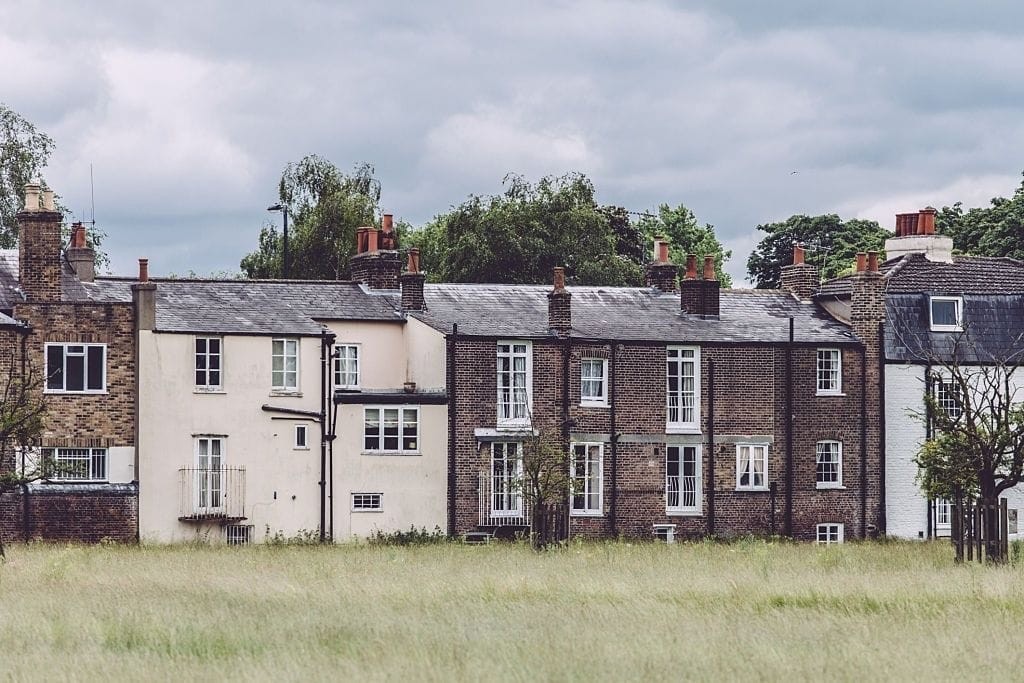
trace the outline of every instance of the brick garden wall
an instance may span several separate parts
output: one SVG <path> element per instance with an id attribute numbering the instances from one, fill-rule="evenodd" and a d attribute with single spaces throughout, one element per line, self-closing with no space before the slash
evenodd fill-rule
<path id="1" fill-rule="evenodd" d="M 104 541 L 137 542 L 138 516 L 138 490 L 132 485 L 123 485 L 98 487 L 53 485 L 32 487 L 27 498 L 28 534 L 26 539 L 25 528 L 26 499 L 21 491 L 0 495 L 0 534 L 5 542 L 20 540 L 74 541 L 90 543 Z"/>

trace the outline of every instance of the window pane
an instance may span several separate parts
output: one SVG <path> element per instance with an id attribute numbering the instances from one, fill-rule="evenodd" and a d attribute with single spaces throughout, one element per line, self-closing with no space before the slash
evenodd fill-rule
<path id="1" fill-rule="evenodd" d="M 49 346 L 47 349 L 46 372 L 47 370 L 47 388 L 52 389 L 59 390 L 64 388 L 64 373 L 63 369 L 64 357 L 64 348 L 61 346 Z"/>
<path id="2" fill-rule="evenodd" d="M 958 324 L 957 315 L 957 302 L 953 301 L 932 300 L 932 320 L 934 325 L 955 326 Z"/>
<path id="3" fill-rule="evenodd" d="M 104 367 L 105 347 L 97 346 L 88 348 L 88 380 L 87 389 L 98 391 L 104 389 Z"/>
<path id="4" fill-rule="evenodd" d="M 65 389 L 68 391 L 83 391 L 85 388 L 85 357 L 82 355 L 68 353 L 66 360 L 66 372 Z"/>

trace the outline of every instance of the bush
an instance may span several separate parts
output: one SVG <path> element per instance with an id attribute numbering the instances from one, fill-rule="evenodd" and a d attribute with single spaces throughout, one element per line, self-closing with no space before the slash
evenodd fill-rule
<path id="1" fill-rule="evenodd" d="M 381 546 L 399 546 L 428 545 L 446 543 L 449 539 L 439 526 L 435 526 L 433 531 L 429 531 L 424 527 L 418 529 L 412 525 L 408 531 L 401 531 L 385 532 L 381 530 L 376 530 L 368 537 L 367 541 L 370 545 Z"/>

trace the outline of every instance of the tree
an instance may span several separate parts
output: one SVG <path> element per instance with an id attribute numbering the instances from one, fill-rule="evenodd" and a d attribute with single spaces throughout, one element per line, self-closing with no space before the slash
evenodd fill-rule
<path id="1" fill-rule="evenodd" d="M 314 154 L 286 166 L 279 184 L 279 200 L 289 211 L 290 279 L 341 279 L 347 276 L 349 260 L 355 250 L 355 235 L 358 227 L 375 224 L 381 189 L 372 165 L 358 164 L 350 175 L 344 174 L 330 161 Z M 265 225 L 260 231 L 258 249 L 241 259 L 240 267 L 247 278 L 282 278 L 283 235 L 272 225 Z"/>
<path id="2" fill-rule="evenodd" d="M 551 513 L 568 515 L 567 503 L 570 492 L 569 457 L 561 441 L 544 432 L 522 441 L 521 457 L 522 477 L 519 483 L 526 508 L 530 512 L 531 544 L 534 549 L 543 549 L 556 540 L 547 526 Z"/>
<path id="3" fill-rule="evenodd" d="M 46 408 L 41 378 L 28 361 L 22 364 L 14 343 L 0 356 L 0 366 L 3 370 L 0 388 L 0 495 L 21 489 L 33 482 L 43 478 L 47 473 L 43 461 L 16 463 L 16 449 L 22 449 L 39 438 L 43 431 Z M 3 538 L 0 534 L 0 558 L 4 555 Z"/>
<path id="4" fill-rule="evenodd" d="M 702 256 L 715 254 L 715 263 L 716 275 L 723 287 L 731 287 L 732 283 L 731 276 L 724 271 L 724 263 L 731 257 L 732 252 L 725 249 L 714 233 L 714 227 L 710 224 L 700 225 L 692 211 L 681 204 L 674 208 L 662 203 L 658 208 L 657 214 L 646 214 L 640 219 L 639 228 L 645 237 L 647 245 L 652 243 L 655 236 L 664 236 L 669 242 L 670 260 L 674 263 L 683 264 L 688 253 Z"/>
<path id="5" fill-rule="evenodd" d="M 758 288 L 777 288 L 781 286 L 781 267 L 791 263 L 793 244 L 801 243 L 809 247 L 808 260 L 819 266 L 823 278 L 831 278 L 844 274 L 849 268 L 857 252 L 880 251 L 884 248 L 884 241 L 891 234 L 874 221 L 855 219 L 844 221 L 834 214 L 816 216 L 795 215 L 784 221 L 759 225 L 757 229 L 766 233 L 748 259 L 747 268 L 748 274 Z"/>
<path id="6" fill-rule="evenodd" d="M 5 105 L 0 104 L 0 248 L 13 248 L 17 246 L 18 229 L 16 215 L 23 205 L 25 185 L 35 179 L 41 178 L 41 174 L 54 148 L 54 142 L 49 136 L 38 130 L 28 121 Z"/>
<path id="7" fill-rule="evenodd" d="M 935 219 L 938 232 L 953 237 L 955 251 L 983 256 L 1010 257 L 1024 261 L 1024 180 L 1010 198 L 998 197 L 991 199 L 989 207 L 973 208 L 965 213 L 960 202 L 942 208 Z"/>
<path id="8" fill-rule="evenodd" d="M 991 540 L 986 549 L 987 556 L 995 560 L 1004 559 L 998 541 L 996 507 L 1000 495 L 1021 482 L 1024 471 L 1024 406 L 1017 377 L 1022 352 L 1021 337 L 1012 346 L 1015 350 L 1003 358 L 994 357 L 970 342 L 965 330 L 957 340 L 953 351 L 948 357 L 929 354 L 930 371 L 924 396 L 926 412 L 918 417 L 930 424 L 933 435 L 921 448 L 915 459 L 919 469 L 918 480 L 928 498 L 953 500 L 957 492 L 980 498 L 987 507 L 985 515 L 986 537 Z M 962 359 L 971 357 L 986 359 L 983 364 L 968 363 Z"/>

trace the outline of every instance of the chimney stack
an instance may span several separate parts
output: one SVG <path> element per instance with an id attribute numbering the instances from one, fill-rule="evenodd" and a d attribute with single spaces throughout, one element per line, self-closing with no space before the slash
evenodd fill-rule
<path id="1" fill-rule="evenodd" d="M 95 278 L 95 251 L 87 245 L 86 228 L 80 223 L 74 223 L 72 227 L 71 243 L 66 252 L 66 258 L 80 281 L 85 282 L 93 282 Z"/>
<path id="2" fill-rule="evenodd" d="M 420 256 L 419 249 L 413 248 L 408 251 L 406 272 L 402 274 L 400 279 L 402 308 L 406 310 L 426 310 L 424 292 L 425 274 L 420 271 Z"/>
<path id="3" fill-rule="evenodd" d="M 655 236 L 654 243 L 653 261 L 645 267 L 645 285 L 667 293 L 675 292 L 677 288 L 677 281 L 678 268 L 669 261 L 669 244 L 662 236 Z"/>
<path id="4" fill-rule="evenodd" d="M 781 281 L 782 289 L 788 292 L 803 302 L 809 302 L 820 287 L 820 277 L 817 268 L 805 262 L 805 255 L 804 248 L 799 244 L 795 244 L 793 250 L 793 264 L 781 267 Z"/>
<path id="5" fill-rule="evenodd" d="M 565 276 L 563 267 L 554 267 L 553 272 L 553 289 L 548 295 L 549 303 L 548 307 L 549 321 L 549 328 L 556 333 L 558 337 L 565 338 L 569 336 L 572 327 L 571 310 L 571 295 L 565 287 Z"/>
<path id="6" fill-rule="evenodd" d="M 697 256 L 690 253 L 687 257 L 687 267 L 685 276 L 680 285 L 680 305 L 683 312 L 693 315 L 698 315 L 704 318 L 717 318 L 720 314 L 720 284 L 716 277 L 715 270 L 715 255 L 708 255 L 704 256 L 703 279 L 697 279 Z"/>
<path id="7" fill-rule="evenodd" d="M 21 288 L 28 302 L 59 302 L 61 298 L 61 215 L 55 208 L 52 190 L 43 191 L 38 183 L 31 183 L 25 186 L 25 208 L 17 214 L 19 234 L 19 278 Z"/>
<path id="8" fill-rule="evenodd" d="M 933 207 L 927 207 L 915 213 L 896 214 L 895 236 L 885 240 L 885 257 L 891 260 L 914 254 L 921 254 L 930 261 L 952 263 L 953 238 L 935 233 L 935 220 L 937 212 Z"/>
<path id="9" fill-rule="evenodd" d="M 136 330 L 155 330 L 156 314 L 156 295 L 157 285 L 149 280 L 148 259 L 139 258 L 139 269 L 138 282 L 131 285 L 132 296 L 135 309 Z"/>
<path id="10" fill-rule="evenodd" d="M 372 289 L 394 290 L 399 288 L 402 266 L 398 250 L 397 235 L 394 230 L 392 214 L 384 214 L 382 218 L 382 228 L 362 227 L 357 229 L 357 243 L 356 254 L 350 259 L 350 271 L 351 279 L 362 283 Z"/>

